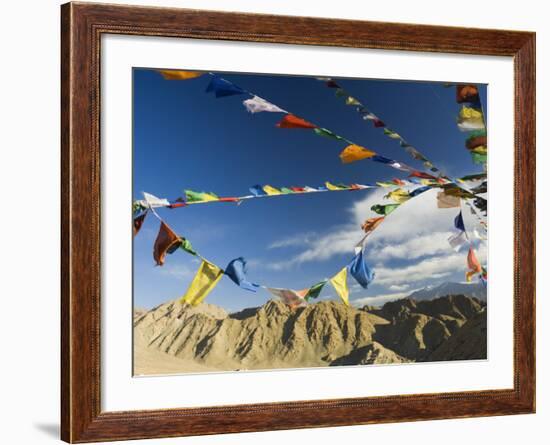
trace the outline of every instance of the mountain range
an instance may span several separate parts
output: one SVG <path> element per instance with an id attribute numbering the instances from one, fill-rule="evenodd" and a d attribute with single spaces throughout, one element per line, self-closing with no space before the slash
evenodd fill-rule
<path id="1" fill-rule="evenodd" d="M 293 309 L 279 301 L 271 300 L 261 306 L 230 314 L 218 306 L 203 303 L 196 307 L 174 301 L 163 304 L 148 311 L 142 311 L 134 316 L 134 374 L 139 375 L 231 370 L 288 368 L 377 364 L 476 359 L 486 359 L 486 306 L 484 301 L 474 297 L 458 294 L 427 300 L 407 298 L 387 303 L 378 308 L 368 307 L 360 308 L 350 307 L 336 301 L 324 301 Z"/>

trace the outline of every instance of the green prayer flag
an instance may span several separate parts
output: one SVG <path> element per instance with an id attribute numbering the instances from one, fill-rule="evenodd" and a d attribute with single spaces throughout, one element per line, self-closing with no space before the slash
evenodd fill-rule
<path id="1" fill-rule="evenodd" d="M 284 194 L 291 194 L 295 192 L 290 189 L 286 187 L 283 187 L 279 190 Z"/>
<path id="2" fill-rule="evenodd" d="M 347 96 L 346 91 L 341 88 L 337 88 L 335 92 L 336 97 L 343 97 Z"/>
<path id="3" fill-rule="evenodd" d="M 390 204 L 386 205 L 372 205 L 371 210 L 378 214 L 387 216 L 388 215 L 394 211 L 401 204 Z"/>
<path id="4" fill-rule="evenodd" d="M 486 164 L 487 162 L 487 154 L 483 154 L 472 152 L 471 151 L 472 161 L 476 164 Z"/>
<path id="5" fill-rule="evenodd" d="M 197 192 L 196 192 L 192 190 L 184 190 L 186 198 L 186 202 L 190 203 L 195 202 L 210 201 L 214 201 L 219 199 L 219 197 L 213 193 Z"/>
<path id="6" fill-rule="evenodd" d="M 314 128 L 314 131 L 317 135 L 325 137 L 332 138 L 338 140 L 345 140 L 344 138 L 338 135 L 327 129 L 318 127 L 319 128 Z"/>
<path id="7" fill-rule="evenodd" d="M 197 253 L 193 248 L 189 240 L 184 238 L 183 238 L 181 242 L 180 247 L 185 251 L 192 255 L 197 255 Z"/>
<path id="8" fill-rule="evenodd" d="M 310 298 L 315 299 L 319 296 L 324 286 L 327 282 L 328 281 L 324 280 L 312 286 L 308 291 L 305 296 L 306 301 L 310 299 Z"/>

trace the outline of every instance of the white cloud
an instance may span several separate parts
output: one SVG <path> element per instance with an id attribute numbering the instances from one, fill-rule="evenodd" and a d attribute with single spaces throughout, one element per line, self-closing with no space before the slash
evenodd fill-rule
<path id="1" fill-rule="evenodd" d="M 313 241 L 316 236 L 316 234 L 312 232 L 307 232 L 309 233 L 304 233 L 281 239 L 275 241 L 268 246 L 268 249 L 273 249 L 289 247 L 309 245 Z"/>
<path id="2" fill-rule="evenodd" d="M 387 302 L 405 298 L 411 294 L 413 290 L 406 292 L 401 292 L 384 294 L 370 297 L 362 297 L 351 301 L 351 304 L 356 307 L 361 307 L 365 305 L 377 306 L 381 306 Z"/>
<path id="3" fill-rule="evenodd" d="M 388 287 L 389 290 L 396 291 L 403 291 L 409 289 L 410 285 L 408 284 L 404 284 L 402 285 L 392 285 Z"/>
<path id="4" fill-rule="evenodd" d="M 189 265 L 172 263 L 169 263 L 159 267 L 159 272 L 165 275 L 173 277 L 180 279 L 185 278 L 192 278 L 195 274 L 198 267 L 190 267 Z M 194 259 L 191 261 L 194 263 L 199 262 Z"/>

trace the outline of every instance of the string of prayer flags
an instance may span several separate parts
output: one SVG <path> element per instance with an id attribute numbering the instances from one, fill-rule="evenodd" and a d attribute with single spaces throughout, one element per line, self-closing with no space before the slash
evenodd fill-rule
<path id="1" fill-rule="evenodd" d="M 405 190 L 399 188 L 392 191 L 385 195 L 385 198 L 390 199 L 399 204 L 403 203 L 407 201 L 411 198 L 410 193 Z"/>
<path id="2" fill-rule="evenodd" d="M 196 78 L 202 76 L 204 72 L 193 71 L 175 70 L 157 70 L 162 76 L 166 80 L 186 80 Z"/>
<path id="3" fill-rule="evenodd" d="M 318 128 L 314 125 L 296 116 L 291 114 L 287 114 L 283 119 L 276 124 L 277 127 L 282 128 L 294 128 L 311 129 Z"/>
<path id="4" fill-rule="evenodd" d="M 321 292 L 328 280 L 324 280 L 322 281 L 317 283 L 309 288 L 306 293 L 304 297 L 304 298 L 307 302 L 310 299 L 314 299 L 318 298 Z"/>
<path id="5" fill-rule="evenodd" d="M 138 216 L 133 218 L 133 234 L 134 238 L 137 235 L 141 228 L 145 219 L 147 212 L 144 212 Z"/>
<path id="6" fill-rule="evenodd" d="M 347 284 L 347 272 L 349 268 L 345 267 L 335 275 L 329 280 L 334 288 L 336 292 L 345 304 L 349 306 L 349 290 Z"/>
<path id="7" fill-rule="evenodd" d="M 380 119 L 377 115 L 370 111 L 356 98 L 347 93 L 344 89 L 339 86 L 333 79 L 327 78 L 329 80 L 323 79 L 318 79 L 323 81 L 328 88 L 336 88 L 335 95 L 337 97 L 345 98 L 346 105 L 355 106 L 357 111 L 361 116 L 363 120 L 372 122 L 375 128 L 382 128 L 385 135 L 394 140 L 399 140 L 401 147 L 414 159 L 422 161 L 425 163 L 425 167 L 434 172 L 439 172 L 439 169 L 417 150 L 405 141 L 405 139 L 398 133 L 388 128 L 384 121 Z"/>
<path id="8" fill-rule="evenodd" d="M 307 289 L 305 290 L 298 291 L 290 289 L 274 288 L 266 287 L 267 290 L 273 295 L 280 298 L 283 302 L 292 308 L 301 307 L 306 305 L 305 297 L 307 293 Z"/>
<path id="9" fill-rule="evenodd" d="M 394 204 L 380 205 L 376 204 L 378 205 L 372 205 L 371 210 L 378 214 L 386 216 L 392 213 L 400 204 Z"/>
<path id="10" fill-rule="evenodd" d="M 181 242 L 181 238 L 163 221 L 161 221 L 159 231 L 156 239 L 154 244 L 153 255 L 155 261 L 157 265 L 162 266 L 164 263 L 165 257 L 167 253 L 172 253 L 180 246 Z"/>
<path id="11" fill-rule="evenodd" d="M 212 263 L 204 259 L 203 259 L 195 276 L 189 286 L 186 292 L 180 300 L 181 303 L 187 303 L 193 306 L 196 306 L 201 303 L 212 290 L 223 276 L 224 271 Z"/>
<path id="12" fill-rule="evenodd" d="M 344 164 L 350 163 L 364 159 L 371 158 L 376 155 L 376 153 L 361 146 L 353 144 L 350 144 L 341 152 L 339 156 Z"/>
<path id="13" fill-rule="evenodd" d="M 224 273 L 237 285 L 244 289 L 252 292 L 256 292 L 259 285 L 251 282 L 247 280 L 246 276 L 247 270 L 247 262 L 242 256 L 231 261 L 227 266 Z"/>
<path id="14" fill-rule="evenodd" d="M 243 101 L 243 105 L 244 105 L 248 112 L 252 113 L 265 112 L 274 112 L 287 113 L 286 111 L 258 96 L 254 96 L 251 98 Z"/>
<path id="15" fill-rule="evenodd" d="M 478 260 L 474 250 L 472 247 L 470 247 L 467 258 L 467 262 L 468 270 L 466 273 L 466 278 L 467 282 L 471 282 L 472 277 L 478 274 L 482 273 L 482 267 Z"/>
<path id="16" fill-rule="evenodd" d="M 350 273 L 361 287 L 366 289 L 370 283 L 374 280 L 375 274 L 369 267 L 366 263 L 364 256 L 363 250 L 361 249 L 352 260 L 347 267 Z"/>
<path id="17" fill-rule="evenodd" d="M 236 85 L 216 75 L 212 75 L 212 79 L 207 87 L 206 92 L 213 92 L 217 98 L 225 97 L 235 95 L 248 94 L 247 92 Z"/>

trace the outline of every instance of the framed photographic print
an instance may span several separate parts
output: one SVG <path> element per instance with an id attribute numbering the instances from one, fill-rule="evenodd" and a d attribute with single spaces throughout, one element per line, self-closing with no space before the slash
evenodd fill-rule
<path id="1" fill-rule="evenodd" d="M 62 437 L 70 443 L 527 413 L 535 410 L 535 38 L 534 33 L 124 6 L 70 3 L 62 6 Z"/>

